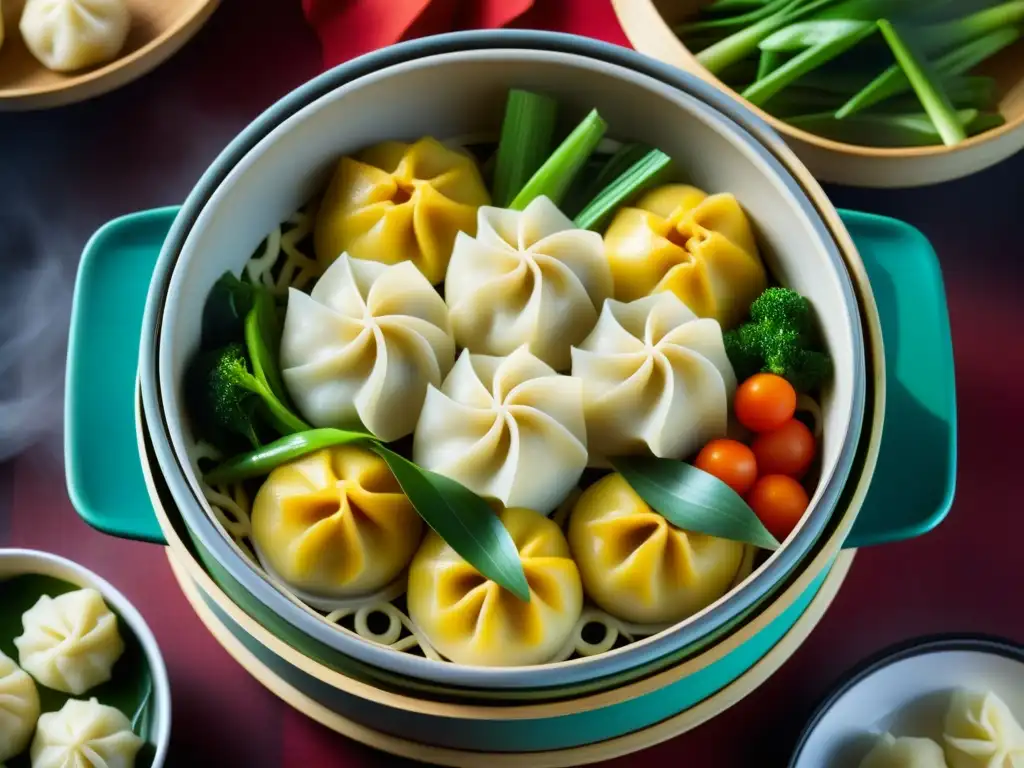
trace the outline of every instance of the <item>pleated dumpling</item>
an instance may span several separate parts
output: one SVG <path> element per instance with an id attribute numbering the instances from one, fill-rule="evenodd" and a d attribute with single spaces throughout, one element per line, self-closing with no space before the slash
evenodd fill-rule
<path id="1" fill-rule="evenodd" d="M 429 384 L 438 386 L 454 363 L 455 347 L 450 334 L 448 311 L 442 298 L 412 264 L 406 262 L 391 266 L 352 258 L 344 253 L 322 276 L 309 295 L 291 288 L 280 349 L 283 381 L 301 414 L 316 427 L 365 428 L 384 441 L 392 441 L 412 433 Z"/>
<path id="2" fill-rule="evenodd" d="M 30 750 L 33 768 L 133 768 L 136 756 L 145 742 L 133 733 L 128 718 L 116 708 L 100 704 L 95 698 L 88 701 L 68 700 L 60 710 L 42 715 Z"/>
<path id="3" fill-rule="evenodd" d="M 648 506 L 619 473 L 607 475 L 586 489 L 577 501 L 570 516 L 568 538 L 573 557 L 579 568 L 587 596 L 606 612 L 624 621 L 646 624 L 674 623 L 694 614 L 721 597 L 751 564 L 743 543 L 685 531 L 676 527 Z"/>
<path id="4" fill-rule="evenodd" d="M 52 597 L 43 595 L 22 617 L 23 633 L 13 640 L 19 652 L 19 665 L 45 687 L 77 696 L 111 679 L 114 665 L 123 654 L 125 646 L 119 631 L 117 617 L 107 606 L 99 592 L 86 588 Z"/>
<path id="5" fill-rule="evenodd" d="M 522 666 L 544 663 L 552 659 L 565 645 L 582 613 L 583 595 L 579 572 L 571 557 L 564 535 L 556 523 L 527 508 L 506 508 L 499 516 L 517 546 L 530 590 L 530 600 L 526 603 L 486 578 L 466 562 L 434 532 L 429 533 L 410 567 L 407 601 L 410 617 L 438 652 L 455 663 L 484 666 Z"/>
<path id="6" fill-rule="evenodd" d="M 366 449 L 350 445 L 320 450 L 272 470 L 257 493 L 252 506 L 252 538 L 263 567 L 291 586 L 320 597 L 335 598 L 353 597 L 376 592 L 393 582 L 407 566 L 422 538 L 423 522 L 384 460 Z"/>
<path id="7" fill-rule="evenodd" d="M 726 435 L 729 403 L 736 388 L 736 377 L 725 351 L 721 328 L 715 319 L 699 319 L 673 293 L 663 292 L 626 304 L 611 300 L 606 302 L 595 330 L 572 352 L 572 375 L 582 381 L 585 400 L 588 442 L 594 464 L 602 458 L 649 452 L 663 458 L 682 458 L 698 451 L 708 440 Z"/>
<path id="8" fill-rule="evenodd" d="M 859 764 L 859 768 L 948 768 L 943 751 L 939 744 L 929 738 L 905 737 L 896 738 L 886 732 L 879 739 L 873 748 Z"/>
<path id="9" fill-rule="evenodd" d="M 672 291 L 699 316 L 716 319 L 727 329 L 736 326 L 746 318 L 750 305 L 767 287 L 767 277 L 749 221 L 735 197 L 730 194 L 709 195 L 693 186 L 668 185 L 650 191 L 639 199 L 634 206 L 620 209 L 605 232 L 604 242 L 614 278 L 615 298 L 621 301 L 631 301 L 659 291 Z"/>
<path id="10" fill-rule="evenodd" d="M 508 507 L 525 507 L 547 515 L 564 499 L 583 473 L 588 456 L 581 381 L 559 374 L 528 351 L 524 346 L 505 358 L 472 354 L 464 350 L 440 389 L 430 386 L 414 436 L 413 457 L 418 465 L 458 481 L 482 497 L 495 499 Z"/>
<path id="11" fill-rule="evenodd" d="M 314 226 L 314 247 L 317 259 L 326 268 L 344 251 L 357 258 L 393 264 L 410 260 L 433 285 L 443 281 L 456 235 L 460 231 L 475 233 L 477 208 L 490 202 L 489 194 L 474 159 L 464 152 L 449 148 L 429 136 L 412 144 L 388 141 L 374 146 L 352 157 L 343 157 L 339 162 L 319 207 Z"/>
<path id="12" fill-rule="evenodd" d="M 0 651 L 0 763 L 19 754 L 28 746 L 36 727 L 40 712 L 40 700 L 36 685 L 30 675 L 17 666 L 12 659 Z"/>
<path id="13" fill-rule="evenodd" d="M 479 354 L 506 355 L 525 344 L 533 354 L 559 371 L 570 368 L 570 346 L 580 342 L 593 328 L 604 300 L 612 294 L 612 278 L 600 234 L 576 228 L 548 197 L 537 197 L 522 212 L 490 207 L 479 208 L 476 238 L 461 232 L 457 237 L 445 282 L 445 296 L 450 309 L 454 336 L 459 346 Z"/>
<path id="14" fill-rule="evenodd" d="M 994 693 L 961 690 L 954 693 L 946 716 L 943 736 L 946 746 L 946 754 L 950 768 L 1024 768 L 1024 730 L 1004 701 Z"/>

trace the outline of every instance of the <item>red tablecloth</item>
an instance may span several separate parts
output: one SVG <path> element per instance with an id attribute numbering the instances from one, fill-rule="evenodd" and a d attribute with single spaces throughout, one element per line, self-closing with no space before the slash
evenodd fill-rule
<path id="1" fill-rule="evenodd" d="M 813 704 L 847 667 L 890 642 L 937 630 L 991 632 L 1024 642 L 1024 616 L 1017 604 L 1024 520 L 1017 495 L 1019 439 L 1024 429 L 1024 398 L 1017 386 L 1024 378 L 1024 309 L 1019 227 L 1021 223 L 1019 180 L 1024 174 L 1024 155 L 973 178 L 925 190 L 884 192 L 830 189 L 837 205 L 899 216 L 923 229 L 936 245 L 946 277 L 956 357 L 961 433 L 958 497 L 951 515 L 941 528 L 919 540 L 862 551 L 833 607 L 808 641 L 770 682 L 722 716 L 643 755 L 616 761 L 613 765 L 686 765 L 695 768 L 744 768 L 783 765 Z M 320 49 L 295 0 L 226 0 L 207 27 L 182 52 L 155 73 L 118 92 L 82 105 L 46 113 L 0 116 L 0 189 L 39 225 L 34 246 L 60 259 L 69 281 L 85 238 L 104 221 L 129 211 L 179 202 L 217 151 L 266 105 L 321 70 Z M 288 708 L 249 677 L 205 631 L 177 589 L 162 553 L 153 546 L 113 540 L 87 528 L 76 516 L 65 493 L 58 445 L 42 446 L 0 470 L 0 546 L 32 546 L 65 555 L 92 568 L 124 590 L 151 623 L 167 658 L 173 687 L 174 727 L 171 766 L 384 767 L 402 763 L 331 733 Z M 66 323 L 68 307 L 57 300 L 48 310 L 55 325 Z M 606 0 L 578 0 L 597 7 Z"/>

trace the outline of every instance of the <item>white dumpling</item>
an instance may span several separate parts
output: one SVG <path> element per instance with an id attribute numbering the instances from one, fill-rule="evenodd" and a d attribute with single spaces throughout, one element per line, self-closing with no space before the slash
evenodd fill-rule
<path id="1" fill-rule="evenodd" d="M 123 47 L 131 24 L 130 14 L 125 0 L 27 0 L 20 21 L 20 30 L 25 43 L 32 54 L 48 69 L 61 72 L 69 72 L 108 62 L 116 57 Z"/>
<path id="2" fill-rule="evenodd" d="M 943 737 L 946 744 L 946 753 L 950 768 L 1024 768 L 1024 731 L 1004 701 L 993 692 L 979 692 L 962 690 L 954 693 L 946 717 Z"/>
<path id="3" fill-rule="evenodd" d="M 948 768 L 941 746 L 933 740 L 927 738 L 905 737 L 896 738 L 886 732 L 859 765 L 859 768 Z"/>
<path id="4" fill-rule="evenodd" d="M 365 428 L 384 441 L 393 441 L 413 432 L 429 385 L 439 386 L 454 363 L 455 345 L 450 332 L 448 310 L 442 298 L 411 261 L 390 265 L 341 255 L 324 273 L 309 295 L 291 288 L 280 350 L 283 380 L 298 410 L 316 427 Z"/>
<path id="5" fill-rule="evenodd" d="M 32 678 L 7 656 L 0 651 L 0 763 L 21 753 L 29 744 L 40 714 L 40 701 L 37 688 Z"/>
<path id="6" fill-rule="evenodd" d="M 575 228 L 572 222 L 546 197 L 535 198 L 522 212 L 491 207 L 479 207 L 476 238 L 460 232 L 457 236 L 445 280 L 445 296 L 450 309 L 454 336 L 459 346 L 481 354 L 505 356 L 526 343 L 532 353 L 557 370 L 566 372 L 571 364 L 570 347 L 580 342 L 593 328 L 603 301 L 613 293 L 613 279 L 600 234 Z"/>
<path id="7" fill-rule="evenodd" d="M 118 620 L 96 590 L 86 588 L 54 597 L 44 596 L 22 617 L 24 633 L 13 640 L 19 652 L 20 666 L 41 684 L 52 689 L 75 695 L 79 695 L 111 679 L 113 666 L 124 652 L 125 647 L 118 628 Z"/>
<path id="8" fill-rule="evenodd" d="M 101 704 L 95 699 L 84 701 L 71 699 L 58 711 L 41 715 L 31 749 L 32 768 L 133 768 L 137 754 L 144 742 L 132 732 L 131 725 L 126 716 L 118 710 Z"/>
<path id="9" fill-rule="evenodd" d="M 626 304 L 608 299 L 593 332 L 572 352 L 572 375 L 582 381 L 585 398 L 588 441 L 593 464 L 605 458 L 649 451 L 662 458 L 683 458 L 697 451 L 707 440 L 726 435 L 729 403 L 736 388 L 736 377 L 725 350 L 721 328 L 717 320 L 697 318 L 673 293 L 662 292 Z"/>
<path id="10" fill-rule="evenodd" d="M 524 507 L 547 515 L 562 501 L 577 482 L 588 460 L 582 389 L 579 380 L 559 374 L 523 347 L 504 358 L 471 354 L 464 350 L 440 389 L 430 386 L 414 438 L 413 454 L 415 463 L 458 481 L 481 496 L 501 501 L 507 507 Z"/>

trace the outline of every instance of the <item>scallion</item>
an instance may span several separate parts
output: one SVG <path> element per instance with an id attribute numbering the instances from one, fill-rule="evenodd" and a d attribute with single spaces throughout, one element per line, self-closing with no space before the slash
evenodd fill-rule
<path id="1" fill-rule="evenodd" d="M 514 210 L 523 210 L 537 197 L 546 196 L 557 205 L 561 203 L 575 177 L 604 135 L 607 129 L 607 122 L 593 109 L 557 148 L 531 177 L 517 194 L 508 207 Z"/>
<path id="2" fill-rule="evenodd" d="M 508 94 L 505 113 L 496 158 L 492 199 L 497 207 L 505 207 L 520 191 L 549 155 L 552 147 L 557 115 L 557 102 L 550 97 L 524 90 L 512 89 Z"/>
<path id="3" fill-rule="evenodd" d="M 832 113 L 822 113 L 788 117 L 787 122 L 793 126 L 828 138 L 849 143 L 885 147 L 930 146 L 942 144 L 943 140 L 929 116 L 923 113 L 903 114 L 875 114 L 863 113 L 844 120 L 837 120 Z M 999 113 L 983 113 L 973 109 L 966 109 L 957 111 L 956 116 L 969 135 L 975 135 L 1002 125 L 1006 121 Z"/>
<path id="4" fill-rule="evenodd" d="M 614 210 L 655 182 L 659 176 L 671 163 L 671 157 L 657 149 L 652 149 L 641 159 L 616 178 L 606 187 L 576 216 L 574 223 L 579 229 L 598 230 Z"/>

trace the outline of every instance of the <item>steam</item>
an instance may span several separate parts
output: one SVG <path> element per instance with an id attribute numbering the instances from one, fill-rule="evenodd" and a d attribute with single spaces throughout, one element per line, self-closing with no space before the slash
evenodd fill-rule
<path id="1" fill-rule="evenodd" d="M 72 287 L 72 279 L 62 262 L 62 255 L 53 247 L 54 236 L 28 212 L 16 205 L 0 213 L 0 461 L 10 459 L 38 443 L 44 446 L 49 457 L 59 460 L 62 438 L 64 362 Z"/>

